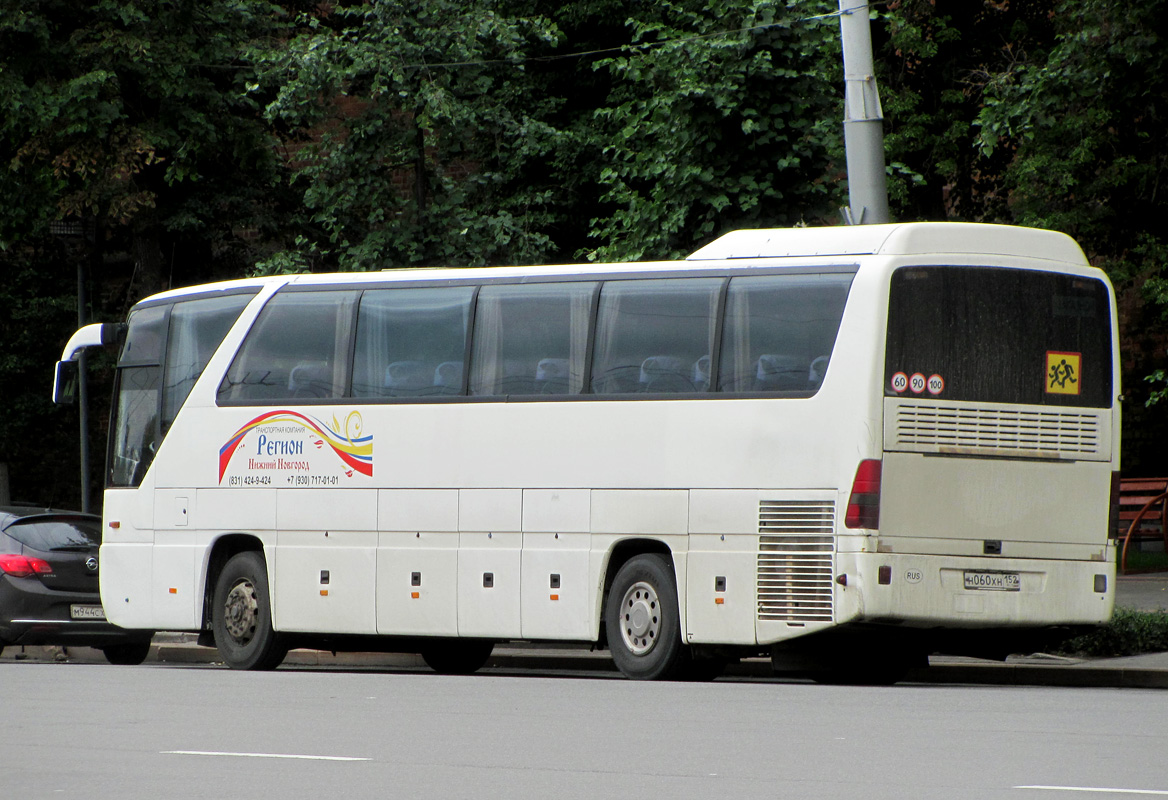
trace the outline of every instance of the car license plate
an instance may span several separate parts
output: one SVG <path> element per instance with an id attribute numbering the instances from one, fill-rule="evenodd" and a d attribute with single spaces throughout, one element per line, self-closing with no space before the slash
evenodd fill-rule
<path id="1" fill-rule="evenodd" d="M 105 620 L 106 616 L 102 605 L 72 605 L 70 609 L 71 618 L 82 620 L 88 619 L 99 620 Z"/>
<path id="2" fill-rule="evenodd" d="M 1020 591 L 1020 573 L 1006 572 L 964 571 L 964 588 L 968 590 L 1013 591 Z"/>

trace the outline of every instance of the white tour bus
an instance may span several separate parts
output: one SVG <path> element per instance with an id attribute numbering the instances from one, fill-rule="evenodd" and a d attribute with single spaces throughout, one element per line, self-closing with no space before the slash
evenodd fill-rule
<path id="1" fill-rule="evenodd" d="M 827 679 L 891 680 L 932 651 L 1005 654 L 1059 627 L 1100 624 L 1113 612 L 1115 566 L 1108 522 L 1120 451 L 1119 368 L 1114 292 L 1070 238 L 1050 231 L 972 224 L 913 224 L 732 232 L 680 262 L 426 270 L 256 278 L 168 291 L 134 305 L 125 325 L 87 325 L 66 346 L 54 396 L 65 398 L 71 363 L 84 346 L 120 344 L 104 497 L 101 598 L 109 619 L 125 628 L 198 632 L 233 668 L 273 669 L 292 647 L 420 652 L 436 671 L 469 672 L 483 665 L 497 642 L 558 640 L 605 645 L 623 674 L 636 678 L 711 677 L 731 659 L 762 654 L 831 667 Z"/>

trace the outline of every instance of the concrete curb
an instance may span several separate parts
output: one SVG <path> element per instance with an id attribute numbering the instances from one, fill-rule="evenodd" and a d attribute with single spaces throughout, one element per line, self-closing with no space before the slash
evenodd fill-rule
<path id="1" fill-rule="evenodd" d="M 1060 660 L 1057 664 L 1041 657 L 1002 662 L 942 657 L 932 657 L 929 668 L 912 670 L 904 681 L 909 683 L 1112 688 L 1168 688 L 1168 668 L 1131 666 L 1132 659 L 1124 659 L 1125 665 L 1108 665 L 1106 660 L 1094 661 Z M 618 674 L 607 652 L 581 649 L 499 645 L 485 668 L 496 671 L 535 671 Z M 283 663 L 292 666 L 429 671 L 417 654 L 376 653 L 336 653 L 294 649 Z M 217 650 L 195 645 L 191 636 L 163 634 L 166 638 L 153 644 L 147 662 L 178 665 L 212 665 L 220 663 Z M 27 647 L 22 654 L 18 647 L 7 647 L 0 661 L 15 661 L 81 663 L 106 663 L 101 652 L 92 648 L 72 647 L 64 659 L 60 647 Z M 798 674 L 774 676 L 769 659 L 757 658 L 743 660 L 726 668 L 726 677 L 766 680 L 799 678 Z"/>

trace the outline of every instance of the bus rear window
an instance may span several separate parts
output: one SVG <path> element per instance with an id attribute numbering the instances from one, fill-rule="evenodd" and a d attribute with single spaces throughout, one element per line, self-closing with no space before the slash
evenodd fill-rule
<path id="1" fill-rule="evenodd" d="M 888 320 L 884 394 L 891 396 L 934 396 L 941 400 L 1109 408 L 1113 397 L 1110 301 L 1106 285 L 1101 280 L 1027 270 L 980 267 L 915 267 L 898 269 L 892 276 Z"/>

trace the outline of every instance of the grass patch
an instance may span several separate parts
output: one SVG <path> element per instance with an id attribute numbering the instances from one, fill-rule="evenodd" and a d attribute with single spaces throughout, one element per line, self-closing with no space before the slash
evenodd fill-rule
<path id="1" fill-rule="evenodd" d="M 1111 620 L 1108 624 L 1088 633 L 1068 639 L 1055 648 L 1056 653 L 1097 657 L 1116 657 L 1168 651 L 1168 612 L 1146 612 L 1117 607 Z"/>

